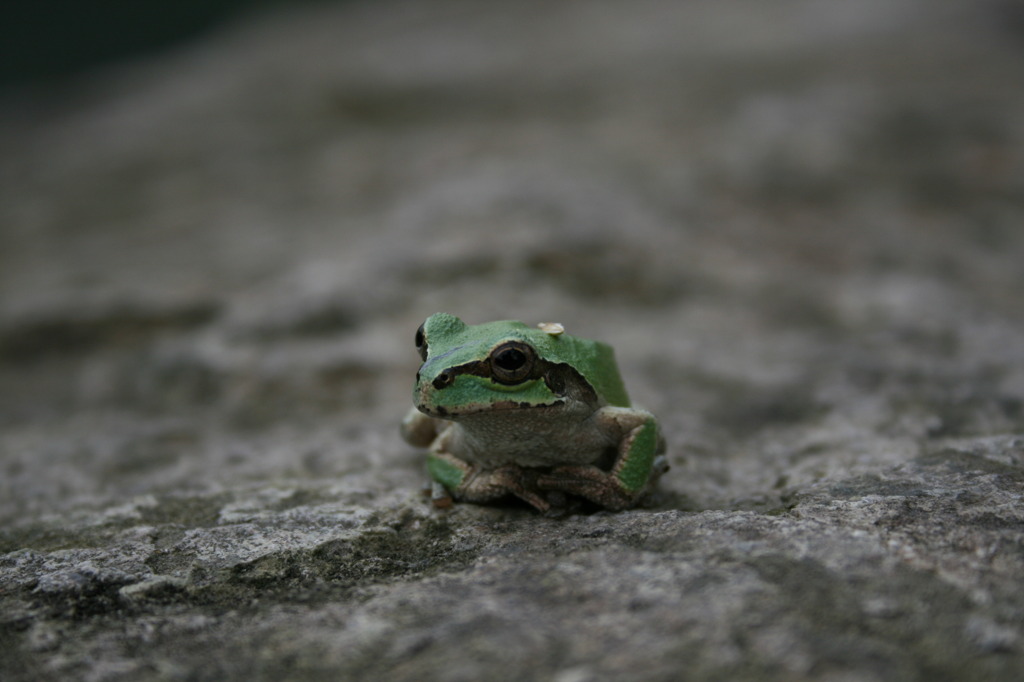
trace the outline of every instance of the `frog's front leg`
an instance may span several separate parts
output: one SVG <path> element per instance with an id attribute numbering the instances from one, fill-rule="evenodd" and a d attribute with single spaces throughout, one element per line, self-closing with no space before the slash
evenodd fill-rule
<path id="1" fill-rule="evenodd" d="M 539 475 L 536 486 L 542 490 L 558 491 L 582 497 L 611 510 L 622 510 L 635 505 L 656 479 L 669 468 L 664 456 L 665 445 L 653 415 L 643 410 L 630 408 L 604 407 L 595 416 L 599 427 L 618 435 L 617 456 L 609 472 L 592 465 L 571 465 L 557 467 L 547 474 Z"/>
<path id="2" fill-rule="evenodd" d="M 414 407 L 410 409 L 401 424 L 401 436 L 411 445 L 424 448 L 429 447 L 450 422 L 427 416 Z"/>
<path id="3" fill-rule="evenodd" d="M 427 458 L 428 471 L 434 483 L 432 498 L 435 506 L 442 508 L 450 506 L 453 498 L 474 503 L 486 503 L 512 494 L 542 512 L 550 511 L 551 505 L 536 490 L 536 472 L 516 466 L 506 466 L 491 470 L 484 470 L 444 451 L 432 449 Z"/>

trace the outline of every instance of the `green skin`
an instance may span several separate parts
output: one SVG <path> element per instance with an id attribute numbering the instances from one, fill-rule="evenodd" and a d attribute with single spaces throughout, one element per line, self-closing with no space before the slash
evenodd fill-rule
<path id="1" fill-rule="evenodd" d="M 444 312 L 431 315 L 417 332 L 416 343 L 424 362 L 417 373 L 413 408 L 402 423 L 402 435 L 411 445 L 429 448 L 427 466 L 434 483 L 434 503 L 444 508 L 453 501 L 486 502 L 513 495 L 545 513 L 564 506 L 568 495 L 584 498 L 605 508 L 618 511 L 635 505 L 665 470 L 664 443 L 654 416 L 630 405 L 610 345 L 531 327 L 516 321 L 503 321 L 471 326 Z"/>

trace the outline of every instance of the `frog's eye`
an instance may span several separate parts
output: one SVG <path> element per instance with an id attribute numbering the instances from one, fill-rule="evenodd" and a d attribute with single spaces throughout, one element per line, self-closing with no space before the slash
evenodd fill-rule
<path id="1" fill-rule="evenodd" d="M 495 381 L 504 384 L 516 384 L 529 379 L 533 371 L 536 356 L 532 347 L 520 341 L 507 341 L 494 348 L 490 355 L 491 374 Z"/>
<path id="2" fill-rule="evenodd" d="M 427 345 L 424 332 L 424 325 L 421 323 L 415 334 L 415 345 L 423 361 L 426 361 L 427 357 Z"/>

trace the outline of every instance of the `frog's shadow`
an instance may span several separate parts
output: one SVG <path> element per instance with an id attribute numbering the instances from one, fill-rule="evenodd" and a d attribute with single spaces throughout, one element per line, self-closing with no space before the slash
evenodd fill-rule
<path id="1" fill-rule="evenodd" d="M 543 517 L 556 519 L 574 516 L 590 516 L 601 513 L 616 513 L 598 504 L 581 497 L 567 495 L 564 500 L 547 512 L 540 512 L 526 502 L 513 495 L 509 495 L 487 503 L 476 505 L 497 510 L 502 509 L 518 513 L 529 512 Z M 635 510 L 653 512 L 673 511 L 694 512 L 704 511 L 705 507 L 698 504 L 690 497 L 682 493 L 656 488 L 644 497 L 637 505 L 626 511 Z M 456 502 L 455 505 L 474 505 L 474 503 Z"/>

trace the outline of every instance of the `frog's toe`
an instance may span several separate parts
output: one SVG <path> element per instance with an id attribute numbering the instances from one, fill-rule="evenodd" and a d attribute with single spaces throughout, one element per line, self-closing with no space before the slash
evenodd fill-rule
<path id="1" fill-rule="evenodd" d="M 606 472 L 594 466 L 566 466 L 556 468 L 550 472 L 539 476 L 537 480 L 537 487 L 543 490 L 560 492 L 581 497 L 611 510 L 620 510 L 633 506 L 638 499 L 638 495 L 623 488 L 617 479 Z"/>
<path id="2" fill-rule="evenodd" d="M 454 501 L 450 493 L 439 483 L 434 481 L 430 488 L 430 492 L 431 502 L 436 509 L 447 509 L 453 507 Z"/>
<path id="3" fill-rule="evenodd" d="M 540 512 L 546 513 L 550 511 L 552 507 L 551 503 L 540 495 L 536 483 L 536 476 L 533 471 L 514 466 L 508 466 L 495 470 L 490 477 L 490 483 L 528 503 Z"/>

